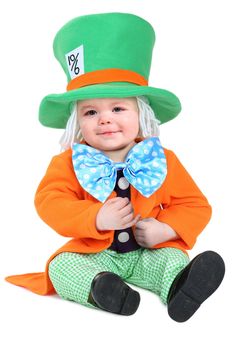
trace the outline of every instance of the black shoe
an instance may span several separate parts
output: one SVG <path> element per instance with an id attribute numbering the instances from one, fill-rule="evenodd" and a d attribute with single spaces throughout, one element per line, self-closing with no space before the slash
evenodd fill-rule
<path id="1" fill-rule="evenodd" d="M 219 286 L 223 279 L 225 271 L 225 267 L 224 262 L 220 255 L 212 251 L 207 251 L 200 254 L 193 259 L 186 268 L 181 271 L 172 284 L 168 297 L 167 304 L 168 302 L 168 315 L 174 320 L 178 322 L 185 322 L 193 315 L 200 306 Z"/>
<path id="2" fill-rule="evenodd" d="M 131 315 L 135 313 L 139 305 L 140 301 L 140 296 L 138 292 L 132 289 L 117 275 L 113 273 L 109 272 L 101 272 L 94 278 L 92 282 L 90 295 L 88 301 L 92 304 L 104 310 L 114 313 L 124 315 Z"/>

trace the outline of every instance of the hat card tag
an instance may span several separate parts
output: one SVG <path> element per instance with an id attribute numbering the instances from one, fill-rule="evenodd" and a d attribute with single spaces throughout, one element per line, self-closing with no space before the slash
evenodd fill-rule
<path id="1" fill-rule="evenodd" d="M 73 79 L 83 74 L 84 74 L 84 56 L 83 45 L 82 45 L 77 48 L 71 51 L 65 55 L 68 69 L 71 79 Z"/>

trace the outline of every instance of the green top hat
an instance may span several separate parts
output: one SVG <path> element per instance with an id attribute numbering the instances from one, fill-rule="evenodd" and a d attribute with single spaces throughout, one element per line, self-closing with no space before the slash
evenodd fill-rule
<path id="1" fill-rule="evenodd" d="M 180 102 L 174 94 L 166 90 L 148 86 L 148 81 L 155 38 L 155 33 L 151 25 L 140 17 L 131 14 L 119 13 L 106 13 L 89 15 L 78 17 L 70 21 L 59 30 L 55 37 L 53 47 L 55 56 L 60 63 L 67 77 L 68 83 L 67 92 L 60 94 L 52 94 L 45 97 L 40 104 L 39 113 L 39 121 L 46 126 L 56 128 L 65 128 L 66 124 L 71 112 L 71 106 L 74 101 L 94 98 L 131 97 L 145 95 L 149 100 L 151 106 L 161 123 L 167 122 L 177 116 L 181 109 Z"/>

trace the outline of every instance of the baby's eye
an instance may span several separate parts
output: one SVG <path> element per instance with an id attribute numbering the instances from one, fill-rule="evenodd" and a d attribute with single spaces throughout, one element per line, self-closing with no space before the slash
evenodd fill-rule
<path id="1" fill-rule="evenodd" d="M 85 115 L 88 116 L 92 116 L 96 114 L 97 112 L 94 110 L 89 110 L 85 112 Z"/>
<path id="2" fill-rule="evenodd" d="M 114 107 L 113 110 L 115 112 L 119 112 L 124 110 L 124 108 L 120 107 Z"/>

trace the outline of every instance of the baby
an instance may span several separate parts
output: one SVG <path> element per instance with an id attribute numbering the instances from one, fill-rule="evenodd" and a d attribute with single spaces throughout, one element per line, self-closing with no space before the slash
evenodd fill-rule
<path id="1" fill-rule="evenodd" d="M 203 252 L 190 261 L 186 251 L 194 246 L 197 237 L 210 220 L 211 208 L 207 200 L 173 152 L 162 147 L 159 138 L 159 125 L 175 117 L 180 112 L 180 105 L 176 96 L 162 89 L 148 87 L 147 83 L 154 40 L 154 31 L 146 21 L 134 15 L 121 13 L 107 13 L 76 18 L 64 26 L 58 33 L 54 41 L 54 51 L 69 79 L 68 92 L 60 95 L 49 95 L 42 101 L 40 109 L 40 122 L 51 127 L 66 127 L 61 142 L 62 152 L 53 158 L 36 192 L 35 205 L 39 216 L 59 234 L 72 239 L 49 258 L 45 273 L 29 274 L 6 278 L 11 282 L 43 295 L 55 292 L 65 299 L 74 301 L 86 306 L 122 315 L 133 315 L 140 304 L 140 294 L 127 284 L 132 284 L 147 289 L 160 296 L 163 303 L 167 305 L 169 316 L 177 322 L 183 322 L 189 319 L 206 299 L 218 288 L 224 276 L 224 263 L 220 255 L 212 251 Z"/>

